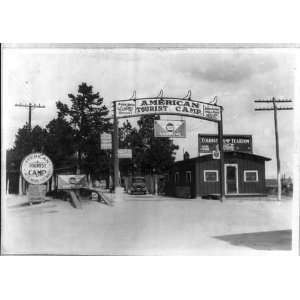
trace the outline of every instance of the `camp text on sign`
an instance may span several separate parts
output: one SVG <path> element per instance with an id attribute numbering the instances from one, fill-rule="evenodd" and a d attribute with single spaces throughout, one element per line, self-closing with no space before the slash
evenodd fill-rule
<path id="1" fill-rule="evenodd" d="M 53 173 L 53 164 L 49 157 L 44 154 L 40 153 L 34 153 L 30 154 L 24 158 L 21 164 L 21 173 L 23 177 L 28 183 L 33 184 L 42 184 L 47 182 L 51 177 Z"/>
<path id="2" fill-rule="evenodd" d="M 139 98 L 141 99 L 129 100 L 125 100 L 117 101 L 116 106 L 116 114 L 117 118 L 138 116 L 150 114 L 165 114 L 182 115 L 204 119 L 212 121 L 221 121 L 221 107 L 216 105 L 206 103 L 198 101 L 184 99 L 170 98 Z"/>

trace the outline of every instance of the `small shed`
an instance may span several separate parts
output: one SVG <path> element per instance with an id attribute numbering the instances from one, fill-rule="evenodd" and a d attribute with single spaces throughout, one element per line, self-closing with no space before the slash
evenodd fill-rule
<path id="1" fill-rule="evenodd" d="M 168 182 L 166 186 L 166 194 L 172 196 L 190 198 L 194 198 L 198 196 L 206 197 L 207 196 L 220 196 L 220 177 L 219 160 L 214 158 L 209 154 L 190 159 L 176 162 L 170 171 L 168 177 Z M 266 196 L 265 162 L 272 159 L 255 154 L 233 151 L 224 152 L 224 178 L 225 196 Z"/>

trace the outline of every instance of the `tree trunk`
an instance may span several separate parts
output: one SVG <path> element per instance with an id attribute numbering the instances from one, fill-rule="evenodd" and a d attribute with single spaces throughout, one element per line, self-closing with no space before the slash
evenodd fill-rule
<path id="1" fill-rule="evenodd" d="M 81 172 L 81 150 L 78 150 L 78 156 L 77 160 L 76 173 L 78 176 Z"/>

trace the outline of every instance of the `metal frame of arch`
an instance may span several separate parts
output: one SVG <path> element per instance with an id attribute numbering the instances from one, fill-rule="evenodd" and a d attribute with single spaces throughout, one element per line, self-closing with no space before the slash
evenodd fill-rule
<path id="1" fill-rule="evenodd" d="M 181 115 L 181 116 L 197 118 L 217 123 L 218 125 L 218 140 L 220 155 L 220 162 L 219 166 L 220 176 L 220 198 L 223 202 L 225 193 L 224 178 L 224 156 L 222 139 L 223 141 L 223 120 L 222 115 L 223 107 L 216 104 L 216 96 L 212 102 L 205 102 L 193 100 L 191 98 L 191 91 L 188 92 L 187 96 L 182 98 L 172 97 L 163 97 L 163 93 L 162 89 L 157 97 L 152 97 L 136 98 L 136 92 L 134 92 L 132 97 L 129 99 L 113 101 L 114 124 L 113 137 L 114 178 L 114 188 L 119 187 L 119 165 L 118 150 L 119 146 L 118 127 L 118 119 L 124 118 L 137 117 L 148 115 Z"/>

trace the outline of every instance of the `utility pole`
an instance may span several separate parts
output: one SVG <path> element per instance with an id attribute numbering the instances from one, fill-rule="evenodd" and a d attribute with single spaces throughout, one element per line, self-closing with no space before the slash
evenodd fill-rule
<path id="1" fill-rule="evenodd" d="M 222 114 L 223 110 L 223 107 L 221 107 L 220 110 L 221 117 L 219 122 L 218 120 L 218 143 L 220 155 L 219 164 L 219 168 L 220 192 L 220 198 L 221 202 L 224 202 L 225 196 L 225 187 L 224 168 L 224 158 L 223 139 L 223 118 Z"/>
<path id="2" fill-rule="evenodd" d="M 120 185 L 119 184 L 119 160 L 118 156 L 119 142 L 118 123 L 118 121 L 116 107 L 117 104 L 115 100 L 113 103 L 114 116 L 113 131 L 113 150 L 114 170 L 114 184 L 113 184 L 115 192 L 117 192 L 116 191 Z"/>
<path id="3" fill-rule="evenodd" d="M 277 103 L 290 103 L 293 101 L 289 99 L 275 99 L 274 97 L 270 100 L 256 100 L 253 102 L 260 103 L 272 103 L 273 107 L 259 108 L 255 108 L 255 111 L 273 111 L 274 113 L 274 120 L 275 132 L 276 150 L 277 170 L 278 193 L 278 201 L 281 201 L 281 175 L 280 164 L 279 145 L 278 128 L 277 111 L 280 110 L 293 110 L 293 108 L 291 107 L 277 107 Z"/>
<path id="4" fill-rule="evenodd" d="M 19 107 L 23 107 L 28 108 L 29 112 L 28 121 L 28 128 L 30 132 L 31 130 L 31 123 L 32 109 L 37 108 L 44 108 L 46 107 L 39 104 L 38 105 L 30 103 L 28 104 L 15 104 L 15 106 Z"/>

